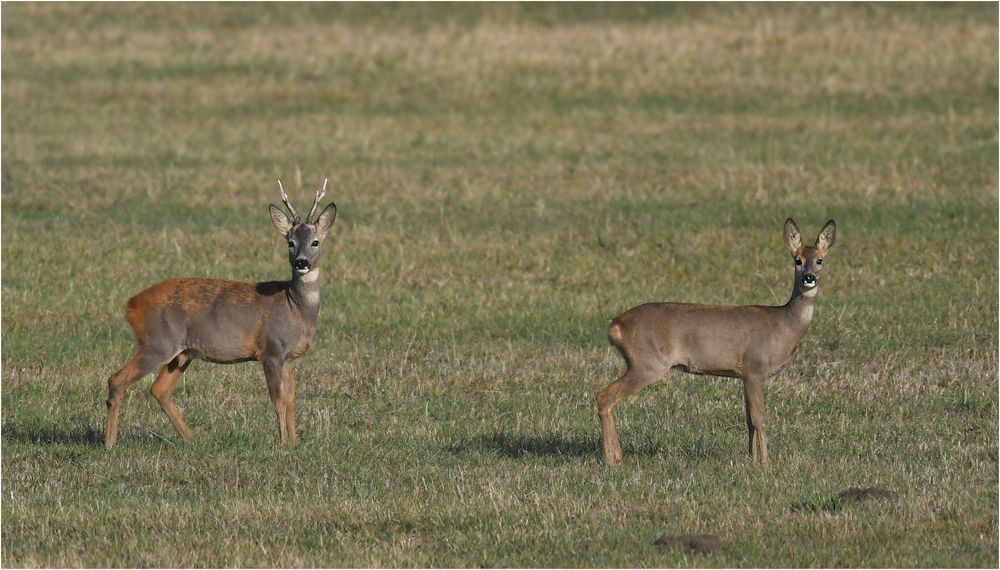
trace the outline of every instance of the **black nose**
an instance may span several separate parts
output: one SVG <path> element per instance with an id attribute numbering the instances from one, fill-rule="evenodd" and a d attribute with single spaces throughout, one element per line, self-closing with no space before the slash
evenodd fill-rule
<path id="1" fill-rule="evenodd" d="M 309 264 L 308 260 L 304 259 L 296 259 L 293 263 L 293 267 L 296 269 L 309 269 Z"/>
<path id="2" fill-rule="evenodd" d="M 803 276 L 803 283 L 808 284 L 813 284 L 817 281 L 815 275 L 811 274 L 807 274 Z"/>

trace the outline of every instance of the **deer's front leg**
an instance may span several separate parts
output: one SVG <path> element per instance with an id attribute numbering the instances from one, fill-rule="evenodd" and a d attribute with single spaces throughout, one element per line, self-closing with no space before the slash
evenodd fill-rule
<path id="1" fill-rule="evenodd" d="M 286 364 L 284 358 L 278 357 L 269 357 L 264 359 L 263 365 L 267 384 L 270 396 L 276 413 L 280 440 L 282 444 L 288 443 L 287 425 L 286 421 L 287 413 L 285 386 L 285 380 L 284 382 Z"/>
<path id="2" fill-rule="evenodd" d="M 744 379 L 744 395 L 748 433 L 749 453 L 752 460 L 765 464 L 769 462 L 767 447 L 767 439 L 764 426 L 763 387 L 764 377 L 751 376 Z"/>
<path id="3" fill-rule="evenodd" d="M 286 434 L 290 442 L 295 442 L 297 437 L 294 412 L 294 406 L 296 382 L 296 374 L 295 365 L 289 361 L 284 368 L 284 384 L 283 391 L 285 398 L 285 412 Z"/>

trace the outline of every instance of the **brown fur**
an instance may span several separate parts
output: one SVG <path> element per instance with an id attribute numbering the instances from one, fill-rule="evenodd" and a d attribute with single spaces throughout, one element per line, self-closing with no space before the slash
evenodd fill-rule
<path id="1" fill-rule="evenodd" d="M 137 380 L 155 370 L 161 370 L 150 390 L 183 440 L 192 436 L 170 396 L 176 383 L 194 358 L 224 364 L 252 361 L 261 361 L 278 422 L 279 439 L 284 443 L 295 441 L 294 400 L 295 380 L 294 361 L 308 351 L 316 334 L 316 324 L 319 308 L 319 247 L 311 244 L 321 241 L 335 219 L 336 209 L 332 202 L 320 215 L 316 224 L 288 219 L 272 205 L 272 221 L 288 242 L 293 278 L 289 281 L 250 283 L 219 279 L 173 278 L 151 286 L 128 300 L 126 317 L 136 336 L 137 354 L 109 378 L 108 417 L 104 445 L 110 449 L 117 441 L 120 406 L 125 391 Z"/>
<path id="2" fill-rule="evenodd" d="M 750 456 L 765 463 L 769 460 L 763 420 L 763 386 L 765 379 L 788 365 L 812 318 L 814 297 L 821 268 L 821 258 L 834 244 L 836 229 L 832 220 L 825 225 L 815 246 L 802 246 L 800 232 L 790 218 L 785 224 L 784 235 L 785 243 L 796 262 L 795 279 L 791 299 L 784 306 L 724 306 L 682 303 L 649 303 L 632 308 L 612 320 L 608 330 L 609 342 L 619 349 L 626 361 L 627 370 L 618 380 L 599 392 L 596 398 L 605 457 L 609 464 L 621 464 L 622 455 L 613 413 L 616 405 L 644 387 L 659 381 L 670 369 L 678 369 L 689 373 L 739 378 L 743 380 Z"/>

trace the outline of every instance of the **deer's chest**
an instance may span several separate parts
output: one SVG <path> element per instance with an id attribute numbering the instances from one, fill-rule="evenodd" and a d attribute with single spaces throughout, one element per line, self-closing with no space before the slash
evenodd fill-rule
<path id="1" fill-rule="evenodd" d="M 744 354 L 744 369 L 751 374 L 771 375 L 787 367 L 791 362 L 798 345 L 798 338 L 793 339 L 785 338 L 778 335 L 771 338 L 757 342 Z"/>
<path id="2" fill-rule="evenodd" d="M 289 359 L 295 359 L 301 356 L 310 349 L 316 334 L 316 325 L 312 325 L 305 328 L 299 336 L 298 340 L 289 347 L 289 351 L 287 357 Z"/>

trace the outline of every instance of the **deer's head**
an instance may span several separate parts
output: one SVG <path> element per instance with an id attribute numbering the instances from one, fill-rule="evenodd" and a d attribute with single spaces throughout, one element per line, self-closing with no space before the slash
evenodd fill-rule
<path id="1" fill-rule="evenodd" d="M 824 258 L 834 244 L 836 236 L 836 225 L 834 220 L 829 220 L 822 228 L 813 246 L 803 246 L 799 229 L 791 217 L 785 221 L 784 232 L 784 242 L 791 253 L 795 264 L 795 293 L 810 296 L 815 294 L 822 271 Z"/>
<path id="2" fill-rule="evenodd" d="M 326 179 L 321 190 L 317 191 L 313 204 L 307 216 L 303 221 L 289 202 L 279 179 L 278 184 L 280 196 L 291 217 L 291 219 L 274 204 L 269 205 L 269 212 L 273 224 L 287 242 L 290 262 L 294 279 L 300 278 L 316 268 L 320 253 L 320 249 L 328 231 L 333 224 L 336 217 L 337 210 L 334 203 L 328 204 L 313 222 L 312 217 L 326 192 Z"/>

